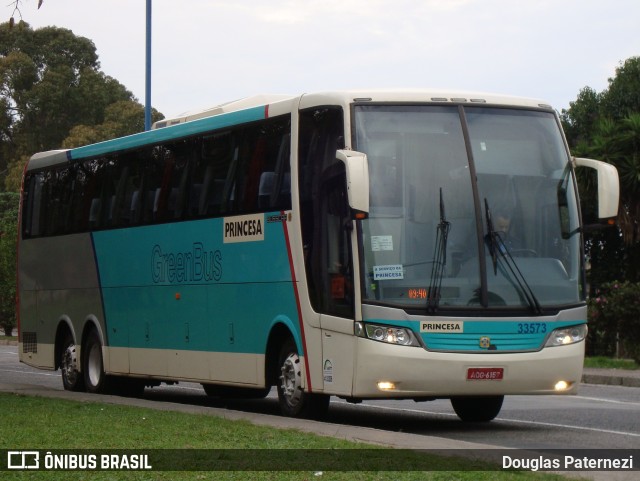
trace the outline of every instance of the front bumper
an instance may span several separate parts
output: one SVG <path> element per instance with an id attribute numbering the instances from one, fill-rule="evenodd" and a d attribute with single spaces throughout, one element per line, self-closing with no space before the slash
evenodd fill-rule
<path id="1" fill-rule="evenodd" d="M 353 392 L 354 398 L 398 398 L 445 397 L 464 395 L 567 394 L 575 393 L 582 376 L 585 342 L 580 342 L 564 346 L 550 347 L 535 352 L 513 353 L 500 353 L 488 352 L 467 354 L 459 353 L 430 352 L 421 347 L 410 347 L 393 345 L 357 337 L 356 346 L 357 351 Z M 467 380 L 468 369 L 473 367 L 480 368 L 503 368 L 503 377 L 499 380 Z M 378 387 L 380 382 L 392 383 L 396 388 L 382 390 Z M 568 384 L 565 390 L 558 391 L 555 387 L 561 380 Z"/>

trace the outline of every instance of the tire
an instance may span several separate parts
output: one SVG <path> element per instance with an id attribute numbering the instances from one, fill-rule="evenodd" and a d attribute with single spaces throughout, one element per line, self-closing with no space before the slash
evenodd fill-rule
<path id="1" fill-rule="evenodd" d="M 92 330 L 86 339 L 82 350 L 83 374 L 86 391 L 92 393 L 108 393 L 108 379 L 104 371 L 102 351 L 102 346 L 100 339 L 96 330 Z"/>
<path id="2" fill-rule="evenodd" d="M 85 389 L 83 376 L 79 369 L 80 361 L 77 355 L 77 347 L 70 333 L 66 333 L 61 344 L 59 364 L 61 370 L 61 374 L 64 390 L 80 392 Z"/>
<path id="3" fill-rule="evenodd" d="M 317 419 L 323 418 L 326 414 L 329 406 L 330 397 L 327 395 L 305 392 L 302 386 L 302 364 L 295 343 L 290 337 L 283 345 L 280 351 L 278 359 L 278 365 L 280 372 L 277 387 L 278 398 L 280 409 L 283 415 L 290 417 L 301 417 Z"/>
<path id="4" fill-rule="evenodd" d="M 455 397 L 451 398 L 451 403 L 454 410 L 460 419 L 465 422 L 488 422 L 494 419 L 499 413 L 503 404 L 504 396 L 500 395 L 498 396 L 473 396 Z"/>

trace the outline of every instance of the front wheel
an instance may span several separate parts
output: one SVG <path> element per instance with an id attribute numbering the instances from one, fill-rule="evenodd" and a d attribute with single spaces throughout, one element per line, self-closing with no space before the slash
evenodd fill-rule
<path id="1" fill-rule="evenodd" d="M 499 413 L 503 404 L 504 396 L 501 395 L 497 396 L 464 396 L 451 398 L 451 403 L 454 410 L 460 419 L 465 422 L 487 422 L 493 420 Z"/>
<path id="2" fill-rule="evenodd" d="M 294 341 L 290 338 L 283 345 L 280 351 L 278 362 L 280 374 L 277 386 L 277 390 L 279 403 L 282 414 L 292 417 L 310 417 L 316 419 L 323 417 L 326 413 L 329 405 L 330 397 L 322 394 L 310 393 L 305 392 L 302 385 L 302 363 Z"/>
<path id="3" fill-rule="evenodd" d="M 83 354 L 82 352 L 84 382 L 86 387 L 87 392 L 94 393 L 107 393 L 107 377 L 104 371 L 102 352 L 102 345 L 98 333 L 93 329 L 88 336 L 83 346 Z"/>

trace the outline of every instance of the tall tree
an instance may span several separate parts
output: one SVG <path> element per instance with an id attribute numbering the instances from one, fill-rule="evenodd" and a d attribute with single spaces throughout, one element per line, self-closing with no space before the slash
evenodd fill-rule
<path id="1" fill-rule="evenodd" d="M 602 103 L 602 114 L 615 120 L 621 120 L 634 113 L 640 113 L 640 57 L 631 57 L 624 62 L 616 69 L 614 77 L 608 79 L 609 86 L 603 94 Z"/>
<path id="2" fill-rule="evenodd" d="M 17 227 L 18 205 L 18 194 L 8 192 L 6 193 L 0 193 L 0 326 L 6 335 L 10 336 L 15 323 L 16 282 L 15 261 Z"/>
<path id="3" fill-rule="evenodd" d="M 562 112 L 563 127 L 569 141 L 575 143 L 588 139 L 599 117 L 599 113 L 601 97 L 596 91 L 589 87 L 584 87 L 579 93 L 575 101 L 570 102 L 570 108 Z"/>
<path id="4" fill-rule="evenodd" d="M 140 132 L 144 130 L 144 107 L 138 103 L 134 103 L 129 101 L 120 101 L 107 106 L 104 111 L 104 122 L 99 124 L 91 125 L 78 125 L 72 128 L 68 136 L 62 143 L 63 148 L 72 148 L 92 143 L 100 142 L 106 140 L 118 137 L 122 137 L 136 132 Z M 152 108 L 152 121 L 162 120 L 163 116 L 156 110 Z"/>
<path id="5" fill-rule="evenodd" d="M 139 105 L 132 93 L 116 80 L 101 72 L 95 46 L 91 40 L 74 35 L 70 30 L 56 27 L 48 27 L 34 30 L 22 22 L 12 28 L 6 23 L 0 25 L 0 153 L 0 184 L 7 172 L 15 176 L 27 158 L 35 152 L 58 148 L 69 135 L 72 128 L 78 125 L 93 126 L 104 123 L 107 107 L 115 103 L 124 102 Z M 16 187 L 15 179 L 10 183 L 12 188 Z"/>
<path id="6" fill-rule="evenodd" d="M 587 239 L 587 248 L 592 258 L 592 266 L 596 272 L 593 277 L 604 277 L 603 272 L 619 272 L 622 280 L 640 281 L 640 57 L 633 57 L 628 59 L 617 68 L 615 77 L 609 79 L 609 87 L 599 94 L 587 87 L 582 90 L 575 102 L 571 102 L 569 110 L 562 112 L 563 125 L 574 154 L 601 159 L 617 167 L 620 179 L 621 199 L 617 224 L 618 230 L 611 234 L 588 234 Z M 588 176 L 580 176 L 581 194 L 594 202 L 596 198 L 595 185 Z M 612 268 L 612 264 L 618 264 L 618 268 Z"/>

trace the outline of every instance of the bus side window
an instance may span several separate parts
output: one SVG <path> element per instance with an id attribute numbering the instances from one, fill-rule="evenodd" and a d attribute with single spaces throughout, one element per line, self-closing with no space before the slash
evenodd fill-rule
<path id="1" fill-rule="evenodd" d="M 163 166 L 162 169 L 162 177 L 160 181 L 160 186 L 155 188 L 153 203 L 153 216 L 155 222 L 164 222 L 181 219 L 184 213 L 186 204 L 186 195 L 188 195 L 187 182 L 190 180 L 188 175 L 189 163 L 188 141 L 177 141 L 177 142 L 163 146 L 162 151 L 156 155 L 162 159 Z"/>
<path id="2" fill-rule="evenodd" d="M 56 228 L 58 220 L 60 203 L 59 194 L 59 190 L 57 185 L 58 181 L 58 173 L 54 170 L 48 170 L 43 173 L 43 194 L 42 213 L 44 214 L 41 218 L 41 234 L 45 236 L 56 235 Z"/>
<path id="3" fill-rule="evenodd" d="M 222 195 L 221 209 L 220 210 L 222 214 L 226 214 L 233 213 L 234 209 L 235 192 L 236 182 L 236 176 L 238 161 L 239 149 L 237 145 L 234 145 L 233 154 L 228 165 L 228 169 L 225 177 Z"/>
<path id="4" fill-rule="evenodd" d="M 148 224 L 152 218 L 153 205 L 155 194 L 155 184 L 157 184 L 157 176 L 153 159 L 153 150 L 146 148 L 136 153 L 135 162 L 136 166 L 137 176 L 133 184 L 133 191 L 131 196 L 130 215 L 129 223 L 132 225 L 141 225 Z"/>
<path id="5" fill-rule="evenodd" d="M 204 138 L 201 147 L 201 155 L 203 163 L 202 179 L 195 177 L 194 182 L 203 184 L 201 190 L 198 203 L 198 216 L 215 216 L 220 214 L 222 206 L 225 181 L 229 167 L 230 161 L 233 155 L 233 134 L 229 131 L 224 131 Z"/>
<path id="6" fill-rule="evenodd" d="M 113 196 L 109 218 L 111 222 L 111 226 L 115 227 L 120 226 L 122 221 L 126 214 L 124 212 L 128 212 L 130 208 L 130 198 L 128 203 L 126 199 L 130 174 L 130 166 L 120 158 L 120 169 L 116 181 L 115 192 Z"/>
<path id="7" fill-rule="evenodd" d="M 153 193 L 152 218 L 154 222 L 162 222 L 168 218 L 168 212 L 169 198 L 172 188 L 175 166 L 175 158 L 173 152 L 165 146 L 160 146 L 154 149 L 153 157 L 157 178 L 152 187 Z"/>
<path id="8" fill-rule="evenodd" d="M 278 210 L 282 211 L 291 209 L 292 205 L 291 196 L 290 155 L 290 143 L 291 141 L 290 128 L 289 124 L 286 134 L 275 140 L 279 142 L 277 149 L 277 156 L 275 184 L 271 193 L 271 197 L 269 201 L 269 207 L 274 210 Z"/>
<path id="9" fill-rule="evenodd" d="M 267 140 L 261 131 L 256 138 L 250 136 L 246 145 L 247 151 L 246 156 L 248 161 L 243 165 L 239 176 L 242 180 L 242 189 L 239 193 L 239 198 L 240 212 L 245 213 L 250 212 L 254 212 L 258 210 L 258 203 L 259 187 L 261 174 L 265 169 L 267 149 Z"/>
<path id="10" fill-rule="evenodd" d="M 24 238 L 37 237 L 41 235 L 41 207 L 43 198 L 42 194 L 43 186 L 43 173 L 37 173 L 29 176 L 25 182 L 25 191 L 23 208 L 24 210 L 22 226 Z"/>
<path id="11" fill-rule="evenodd" d="M 193 150 L 193 140 L 185 140 L 182 144 L 181 158 L 178 163 L 180 167 L 179 178 L 175 198 L 173 217 L 177 220 L 186 218 L 188 215 L 189 199 L 191 192 L 191 174 L 197 162 L 197 158 L 198 154 Z"/>

